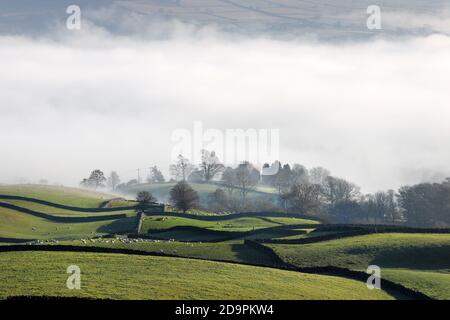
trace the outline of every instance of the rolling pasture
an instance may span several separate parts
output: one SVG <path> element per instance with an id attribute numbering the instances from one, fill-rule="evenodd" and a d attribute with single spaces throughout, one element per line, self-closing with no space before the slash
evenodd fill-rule
<path id="1" fill-rule="evenodd" d="M 67 239 L 93 237 L 114 233 L 121 233 L 132 230 L 136 219 L 133 217 L 122 217 L 118 219 L 102 220 L 90 222 L 62 222 L 31 216 L 31 215 L 3 208 L 0 208 L 0 218 L 2 223 L 0 225 L 0 238 L 23 239 L 27 239 L 31 240 L 36 239 L 40 240 L 49 239 Z"/>
<path id="2" fill-rule="evenodd" d="M 59 241 L 58 244 L 52 243 L 47 244 L 53 246 L 57 245 L 83 247 L 110 248 L 134 251 L 151 254 L 160 254 L 188 258 L 229 262 L 265 266 L 273 266 L 274 262 L 271 256 L 264 252 L 257 251 L 242 240 L 237 240 L 218 242 L 189 242 L 167 241 L 152 240 L 142 239 L 130 241 L 126 241 L 121 239 L 93 239 L 88 241 L 72 240 Z"/>
<path id="3" fill-rule="evenodd" d="M 152 193 L 159 201 L 165 202 L 169 202 L 169 194 L 170 190 L 176 183 L 171 183 L 167 183 L 149 184 L 143 184 L 132 186 L 123 191 L 131 196 L 136 195 L 140 191 L 148 191 Z M 211 183 L 190 183 L 193 189 L 199 193 L 200 199 L 202 203 L 206 203 L 208 195 L 213 192 L 218 188 L 221 188 L 221 186 L 217 184 Z M 275 191 L 271 188 L 258 188 L 248 192 L 247 198 L 256 200 L 263 198 L 271 198 L 276 199 L 276 195 Z M 238 192 L 237 188 L 235 192 Z"/>
<path id="4" fill-rule="evenodd" d="M 435 299 L 450 299 L 450 234 L 382 233 L 339 239 L 308 244 L 265 244 L 286 262 L 299 267 L 317 267 L 334 266 L 354 270 L 363 271 L 370 265 L 378 265 L 381 269 L 382 277 L 402 284 L 407 287 L 424 293 Z"/>
<path id="5" fill-rule="evenodd" d="M 71 206 L 87 208 L 99 207 L 105 201 L 115 197 L 106 193 L 75 188 L 57 186 L 37 185 L 0 185 L 0 194 L 5 195 L 20 196 L 39 199 Z"/>
<path id="6" fill-rule="evenodd" d="M 113 208 L 101 208 L 107 199 L 113 198 L 113 196 L 102 193 L 87 191 L 73 188 L 46 186 L 21 185 L 19 186 L 0 186 L 0 217 L 1 221 L 0 228 L 0 238 L 21 240 L 69 239 L 100 236 L 115 233 L 130 232 L 136 224 L 136 215 L 134 210 L 121 210 L 117 207 Z M 18 196 L 30 199 L 20 200 L 10 199 L 6 196 Z M 71 209 L 60 209 L 58 205 L 66 206 Z M 49 204 L 36 203 L 35 200 L 41 200 Z M 98 210 L 98 212 L 89 212 L 89 210 Z"/>
<path id="7" fill-rule="evenodd" d="M 292 225 L 296 224 L 298 225 L 309 224 L 313 225 L 318 223 L 317 221 L 300 218 L 265 217 L 249 217 L 225 219 L 215 221 L 201 220 L 179 217 L 172 217 L 158 216 L 150 216 L 145 218 L 142 232 L 149 232 L 149 230 L 160 230 L 172 228 L 178 226 L 191 226 L 213 230 L 222 231 L 248 231 L 257 229 L 273 227 L 283 225 Z"/>
<path id="8" fill-rule="evenodd" d="M 285 217 L 278 213 L 251 213 L 247 214 L 238 214 L 222 215 L 202 217 L 173 215 L 152 215 L 145 218 L 140 232 L 143 235 L 157 239 L 170 239 L 188 241 L 214 241 L 236 239 L 260 239 L 285 236 L 295 234 L 300 234 L 306 232 L 302 230 L 294 231 L 295 227 L 299 228 L 303 226 L 313 226 L 320 223 L 318 221 L 299 217 Z"/>
<path id="9" fill-rule="evenodd" d="M 318 220 L 299 215 L 266 212 L 222 215 L 196 210 L 183 215 L 171 209 L 163 213 L 147 213 L 138 234 L 136 229 L 138 220 L 136 212 L 131 207 L 137 204 L 121 198 L 109 203 L 118 196 L 70 188 L 26 185 L 22 186 L 0 186 L 0 284 L 0 298 L 25 295 L 70 296 L 121 299 L 380 299 L 409 298 L 408 293 L 389 290 L 368 290 L 364 282 L 347 276 L 293 271 L 288 266 L 303 268 L 334 266 L 350 270 L 365 271 L 368 265 L 375 264 L 382 268 L 382 277 L 434 299 L 450 299 L 450 234 L 410 233 L 393 232 L 363 235 L 350 235 L 337 239 L 326 239 L 347 230 L 345 226 L 336 228 L 321 224 Z M 83 278 L 83 291 L 70 291 L 65 287 L 66 269 L 71 263 L 81 266 Z M 19 196 L 31 199 L 8 199 L 8 196 Z M 300 243 L 306 239 L 313 243 Z"/>
<path id="10" fill-rule="evenodd" d="M 165 257 L 150 257 L 115 254 L 60 252 L 12 252 L 1 254 L 0 265 L 2 272 L 0 276 L 0 297 L 32 295 L 39 296 L 44 294 L 50 296 L 75 296 L 93 298 L 128 299 L 338 299 L 342 297 L 349 299 L 391 299 L 391 296 L 382 291 L 370 291 L 360 282 L 328 276 L 304 274 L 296 272 L 266 268 L 197 260 Z M 65 285 L 67 277 L 66 267 L 75 263 L 81 267 L 83 290 L 68 290 Z"/>

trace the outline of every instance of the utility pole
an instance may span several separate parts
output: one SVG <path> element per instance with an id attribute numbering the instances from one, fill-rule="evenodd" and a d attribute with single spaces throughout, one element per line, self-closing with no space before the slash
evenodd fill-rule
<path id="1" fill-rule="evenodd" d="M 138 168 L 137 170 L 138 174 L 138 183 L 139 185 L 141 180 L 140 179 L 140 170 L 142 169 Z"/>

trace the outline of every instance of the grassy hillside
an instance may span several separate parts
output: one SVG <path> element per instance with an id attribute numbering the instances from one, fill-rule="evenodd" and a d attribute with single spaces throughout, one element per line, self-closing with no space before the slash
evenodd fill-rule
<path id="1" fill-rule="evenodd" d="M 423 270 L 399 269 L 392 269 L 388 268 L 382 270 L 382 276 L 395 282 L 400 283 L 407 287 L 417 291 L 422 292 L 435 299 L 450 300 L 450 276 L 449 269 L 443 270 L 435 270 L 431 271 Z"/>
<path id="2" fill-rule="evenodd" d="M 37 217 L 27 213 L 0 207 L 0 238 L 33 239 L 74 239 L 99 236 L 114 233 L 131 232 L 135 228 L 136 220 L 134 210 L 122 211 L 90 213 L 67 210 L 23 200 L 13 200 L 1 199 L 0 201 L 49 215 L 51 216 L 46 218 Z M 88 190 L 55 186 L 33 185 L 1 185 L 0 190 L 0 195 L 10 195 L 34 198 L 60 204 L 84 208 L 98 208 L 104 201 L 114 198 L 115 196 Z M 113 220 L 89 222 L 59 222 L 49 218 L 54 217 L 98 217 L 112 214 L 117 215 L 126 214 L 128 218 Z"/>
<path id="3" fill-rule="evenodd" d="M 124 191 L 131 196 L 135 195 L 140 191 L 148 191 L 152 193 L 160 202 L 169 202 L 169 196 L 170 190 L 176 183 L 163 183 L 159 184 L 142 184 L 130 187 Z M 210 183 L 190 183 L 194 190 L 198 191 L 201 201 L 201 202 L 205 203 L 209 194 L 213 193 L 216 189 L 221 187 L 219 185 Z M 256 190 L 248 192 L 247 199 L 255 199 L 265 197 L 275 200 L 276 196 L 273 192 L 269 192 L 268 188 L 263 191 Z M 240 192 L 237 189 L 236 192 Z"/>
<path id="4" fill-rule="evenodd" d="M 329 276 L 311 275 L 274 269 L 176 258 L 134 256 L 130 255 L 57 252 L 17 252 L 17 253 L 1 253 L 0 266 L 1 270 L 0 277 L 0 297 L 19 295 L 30 295 L 73 296 L 120 299 L 391 299 L 389 295 L 382 291 L 368 290 L 364 283 Z M 67 267 L 76 263 L 82 270 L 81 290 L 67 290 L 66 285 L 67 276 L 66 271 Z"/>
<path id="5" fill-rule="evenodd" d="M 358 270 L 364 270 L 370 265 L 377 265 L 381 267 L 383 276 L 394 281 L 398 281 L 408 287 L 418 289 L 424 293 L 436 298 L 450 298 L 450 272 L 450 234 L 410 234 L 392 233 L 390 234 L 374 234 L 308 244 L 294 245 L 267 244 L 286 262 L 302 267 L 321 266 L 335 266 Z"/>
<path id="6" fill-rule="evenodd" d="M 63 209 L 54 207 L 47 205 L 21 200 L 10 200 L 0 199 L 0 202 L 5 203 L 13 204 L 19 207 L 29 209 L 35 211 L 49 214 L 53 216 L 71 217 L 82 216 L 91 216 L 95 215 L 96 216 L 116 214 L 121 214 L 134 215 L 134 210 L 123 210 L 111 212 L 110 211 L 90 213 Z"/>
<path id="7" fill-rule="evenodd" d="M 232 219 L 221 221 L 204 221 L 180 217 L 149 216 L 144 219 L 143 227 L 140 232 L 146 233 L 150 230 L 161 230 L 171 228 L 178 226 L 191 226 L 220 231 L 248 231 L 257 229 L 273 227 L 282 225 L 305 224 L 309 224 L 313 225 L 319 223 L 316 221 L 297 218 L 267 217 L 247 217 Z"/>
<path id="8" fill-rule="evenodd" d="M 105 201 L 116 197 L 116 196 L 91 190 L 73 188 L 58 186 L 36 185 L 0 185 L 0 194 L 5 195 L 18 195 L 26 197 L 35 198 L 61 204 L 79 207 L 91 208 L 92 207 L 98 207 Z"/>
<path id="9" fill-rule="evenodd" d="M 128 249 L 153 253 L 159 253 L 183 257 L 198 258 L 208 260 L 228 261 L 232 262 L 258 265 L 273 266 L 274 262 L 271 256 L 264 252 L 255 249 L 245 244 L 243 240 L 238 240 L 213 243 L 196 243 L 182 242 L 164 241 L 142 240 L 135 242 L 122 241 L 119 239 L 95 239 L 85 242 L 80 240 L 62 241 L 57 244 L 62 245 L 67 245 L 84 246 L 105 248 Z"/>
<path id="10" fill-rule="evenodd" d="M 61 252 L 31 252 L 0 253 L 0 284 L 0 296 L 26 294 L 71 295 L 76 294 L 87 297 L 152 299 L 165 298 L 205 299 L 210 298 L 243 299 L 311 299 L 360 298 L 369 299 L 390 298 L 384 292 L 366 290 L 365 284 L 342 278 L 308 275 L 279 270 L 174 258 L 159 258 L 117 254 Z M 1 199 L 5 206 L 0 208 L 0 236 L 5 246 L 17 239 L 59 240 L 59 245 L 91 246 L 105 248 L 126 249 L 185 257 L 266 266 L 276 266 L 276 259 L 268 253 L 245 243 L 242 239 L 293 239 L 313 237 L 336 231 L 318 227 L 319 222 L 300 217 L 286 217 L 268 212 L 233 216 L 200 211 L 185 215 L 174 213 L 158 214 L 144 218 L 141 234 L 163 239 L 175 239 L 182 242 L 169 241 L 102 239 L 80 240 L 106 235 L 135 232 L 137 221 L 135 210 L 108 212 L 91 212 L 85 208 L 97 208 L 116 196 L 85 190 L 52 186 L 18 185 L 12 186 L 0 186 L 0 194 L 35 198 L 79 208 L 56 208 L 49 204 L 42 204 L 24 200 Z M 363 271 L 368 265 L 375 264 L 381 267 L 383 277 L 436 298 L 450 298 L 450 234 L 382 233 L 307 244 L 268 244 L 284 261 L 301 267 L 322 266 L 335 266 Z M 86 287 L 84 291 L 75 292 L 65 289 L 66 266 L 75 263 L 82 267 Z M 198 184 L 204 195 L 215 189 L 216 185 Z M 125 200 L 111 202 L 111 208 L 130 204 Z M 170 184 L 150 185 L 170 191 Z M 103 216 L 125 214 L 124 218 Z M 104 221 L 86 221 L 92 219 L 109 219 Z M 46 275 L 42 278 L 37 277 L 37 273 Z"/>
<path id="11" fill-rule="evenodd" d="M 303 228 L 301 229 L 296 229 L 294 230 L 302 231 L 304 231 L 297 234 L 288 236 L 284 236 L 275 238 L 277 240 L 293 240 L 298 239 L 311 238 L 323 236 L 330 235 L 338 233 L 337 231 L 322 231 L 318 228 Z"/>
<path id="12" fill-rule="evenodd" d="M 259 213 L 247 214 L 220 215 L 212 217 L 198 217 L 191 215 L 184 216 L 180 214 L 178 216 L 158 215 L 154 215 L 145 217 L 141 230 L 141 234 L 150 236 L 157 239 L 174 239 L 180 241 L 221 241 L 233 239 L 268 239 L 302 234 L 306 232 L 298 227 L 303 226 L 309 226 L 313 227 L 321 222 L 314 220 L 306 219 L 299 217 L 289 217 L 281 216 L 277 213 Z"/>
<path id="13" fill-rule="evenodd" d="M 392 233 L 390 234 L 375 234 L 345 238 L 336 240 L 326 241 L 310 244 L 290 245 L 269 244 L 277 253 L 288 261 L 300 266 L 321 266 L 332 265 L 344 267 L 350 266 L 354 269 L 366 269 L 368 265 L 375 264 L 387 268 L 394 268 L 437 269 L 450 268 L 450 234 L 412 234 Z"/>
<path id="14" fill-rule="evenodd" d="M 23 213 L 3 208 L 0 208 L 0 237 L 5 238 L 32 239 L 73 239 L 100 236 L 111 233 L 131 232 L 136 224 L 136 218 L 131 216 L 130 217 L 116 220 L 76 223 L 60 223 L 41 218 L 36 217 Z"/>

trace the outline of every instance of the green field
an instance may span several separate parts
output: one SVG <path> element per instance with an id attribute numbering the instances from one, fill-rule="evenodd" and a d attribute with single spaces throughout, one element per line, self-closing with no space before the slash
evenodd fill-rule
<path id="1" fill-rule="evenodd" d="M 36 217 L 23 213 L 3 208 L 0 208 L 0 237 L 6 238 L 27 239 L 70 239 L 94 237 L 114 233 L 131 232 L 136 224 L 136 217 L 130 217 L 116 220 L 76 223 L 63 223 L 51 221 L 41 218 Z"/>
<path id="2" fill-rule="evenodd" d="M 135 195 L 140 191 L 148 191 L 152 193 L 160 202 L 168 202 L 170 189 L 176 184 L 174 183 L 161 183 L 157 184 L 141 184 L 130 187 L 124 191 L 131 196 Z M 198 193 L 202 202 L 205 203 L 209 194 L 213 193 L 217 189 L 222 187 L 216 184 L 210 183 L 189 183 Z M 257 199 L 263 197 L 272 197 L 275 201 L 276 196 L 271 188 L 265 188 L 254 190 L 249 192 L 247 196 L 248 199 Z M 236 189 L 235 192 L 236 194 L 240 191 Z"/>
<path id="3" fill-rule="evenodd" d="M 450 234 L 412 234 L 392 233 L 390 234 L 376 234 L 346 238 L 309 244 L 302 244 L 298 245 L 292 244 L 266 244 L 271 248 L 286 262 L 302 267 L 327 266 L 334 266 L 363 271 L 370 265 L 378 265 L 386 278 L 422 292 L 436 298 L 450 299 L 450 239 Z"/>
<path id="4" fill-rule="evenodd" d="M 136 242 L 130 242 L 119 239 L 94 239 L 89 241 L 74 240 L 68 241 L 60 241 L 58 245 L 68 245 L 123 249 L 128 249 L 152 253 L 160 253 L 182 257 L 203 259 L 208 260 L 225 261 L 241 263 L 268 266 L 272 266 L 274 263 L 272 258 L 264 252 L 256 251 L 241 240 L 237 240 L 214 243 L 197 243 L 168 241 L 148 240 L 140 240 Z"/>
<path id="5" fill-rule="evenodd" d="M 440 270 L 417 270 L 396 268 L 398 269 L 385 268 L 387 269 L 382 269 L 382 276 L 397 283 L 402 284 L 407 287 L 426 294 L 435 299 L 450 300 L 450 269 Z"/>
<path id="6" fill-rule="evenodd" d="M 127 238 L 126 234 L 135 234 L 138 221 L 134 210 L 91 212 L 63 209 L 30 201 L 1 199 L 0 202 L 12 204 L 20 208 L 10 209 L 0 207 L 0 245 L 14 246 L 14 240 L 40 240 L 40 246 L 64 246 L 65 252 L 33 251 L 33 244 L 27 252 L 0 252 L 1 282 L 0 297 L 22 295 L 72 296 L 125 299 L 367 299 L 409 298 L 403 294 L 368 290 L 364 282 L 343 278 L 281 270 L 277 256 L 286 262 L 301 267 L 333 266 L 362 271 L 372 264 L 380 266 L 384 278 L 437 299 L 450 299 L 450 234 L 384 233 L 350 237 L 327 241 L 319 240 L 310 244 L 266 244 L 276 256 L 243 239 L 302 239 L 337 233 L 318 221 L 269 213 L 233 215 L 219 215 L 201 210 L 195 210 L 185 217 L 168 208 L 172 216 L 160 214 L 145 217 L 141 230 L 141 236 L 159 238 L 167 241 Z M 118 196 L 93 191 L 62 187 L 22 185 L 18 186 L 0 186 L 0 194 L 28 197 L 79 208 L 97 208 Z M 83 271 L 84 287 L 81 291 L 71 291 L 65 288 L 66 269 L 69 264 L 79 264 Z M 120 252 L 106 253 L 70 252 L 93 249 L 98 250 L 129 250 Z M 126 214 L 125 218 L 106 217 L 105 221 L 91 221 L 85 220 L 115 214 Z M 135 203 L 121 199 L 111 203 L 111 207 L 129 206 Z M 31 213 L 21 212 L 21 208 L 47 214 L 39 218 Z M 164 255 L 168 257 L 139 256 L 135 253 Z M 200 184 L 203 189 L 212 185 Z M 201 217 L 207 215 L 216 217 Z"/>
<path id="7" fill-rule="evenodd" d="M 133 210 L 108 211 L 91 213 L 79 211 L 62 209 L 54 207 L 47 205 L 21 200 L 8 200 L 0 199 L 0 202 L 12 204 L 17 206 L 23 208 L 29 209 L 35 211 L 49 214 L 53 216 L 66 217 L 93 216 L 93 215 L 97 216 L 106 215 L 116 214 L 120 214 L 135 215 Z"/>
<path id="8" fill-rule="evenodd" d="M 51 215 L 57 217 L 92 217 L 97 216 L 126 214 L 127 218 L 112 220 L 90 222 L 64 223 L 38 217 L 25 213 L 5 208 L 0 207 L 0 238 L 28 239 L 73 239 L 100 236 L 115 233 L 131 232 L 134 228 L 136 224 L 135 212 L 131 210 L 126 211 L 100 212 L 93 213 L 68 210 L 56 208 L 49 205 L 45 205 L 22 200 L 10 200 L 0 199 L 0 202 L 12 204 L 24 208 Z M 103 193 L 87 190 L 63 187 L 46 186 L 38 185 L 15 185 L 13 186 L 0 186 L 0 194 L 5 195 L 13 195 L 38 199 L 60 204 L 85 208 L 97 208 L 105 201 L 116 197 Z"/>
<path id="9" fill-rule="evenodd" d="M 145 218 L 141 232 L 146 233 L 150 230 L 161 230 L 171 228 L 178 226 L 193 226 L 210 230 L 225 231 L 247 231 L 264 228 L 274 227 L 282 225 L 307 224 L 315 225 L 319 223 L 316 221 L 297 218 L 267 217 L 248 217 L 238 218 L 220 221 L 205 221 L 179 217 L 150 216 Z"/>
<path id="10" fill-rule="evenodd" d="M 294 234 L 296 235 L 277 237 L 273 239 L 280 240 L 292 240 L 299 239 L 312 238 L 322 236 L 330 235 L 338 233 L 339 232 L 333 231 L 320 231 L 320 229 L 304 228 L 300 229 L 293 229 L 298 231 L 302 231 L 305 233 Z"/>
<path id="11" fill-rule="evenodd" d="M 106 193 L 89 190 L 57 186 L 37 185 L 0 185 L 0 194 L 5 195 L 13 195 L 34 198 L 65 205 L 85 208 L 98 207 L 105 201 L 117 197 Z"/>
<path id="12" fill-rule="evenodd" d="M 114 254 L 102 254 L 63 252 L 19 252 L 0 254 L 0 270 L 0 297 L 29 295 L 68 296 L 121 299 L 329 299 L 392 299 L 389 295 L 382 291 L 368 290 L 364 284 L 356 281 L 327 276 L 303 274 L 295 272 L 266 268 L 187 259 L 162 257 L 149 257 Z M 68 290 L 66 286 L 67 275 L 66 271 L 67 267 L 74 264 L 78 265 L 82 271 L 81 290 Z"/>

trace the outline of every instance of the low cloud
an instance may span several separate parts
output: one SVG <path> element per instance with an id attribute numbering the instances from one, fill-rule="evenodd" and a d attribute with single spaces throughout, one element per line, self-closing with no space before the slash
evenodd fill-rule
<path id="1" fill-rule="evenodd" d="M 13 183 L 19 177 L 27 177 L 31 182 L 41 179 L 75 185 L 93 169 L 116 170 L 125 178 L 134 178 L 137 169 L 156 164 L 167 170 L 172 148 L 171 133 L 180 128 L 192 129 L 194 121 L 202 121 L 204 127 L 222 130 L 239 128 L 280 129 L 280 155 L 282 162 L 299 162 L 309 167 L 320 165 L 362 186 L 364 191 L 390 188 L 421 181 L 424 171 L 448 173 L 450 160 L 449 91 L 448 76 L 450 72 L 450 38 L 442 35 L 404 39 L 400 41 L 375 40 L 356 43 L 329 44 L 303 40 L 273 40 L 263 36 L 252 38 L 225 35 L 211 29 L 177 32 L 178 28 L 165 40 L 113 35 L 93 27 L 85 27 L 81 32 L 49 38 L 0 37 L 0 142 L 1 148 L 0 181 Z"/>

